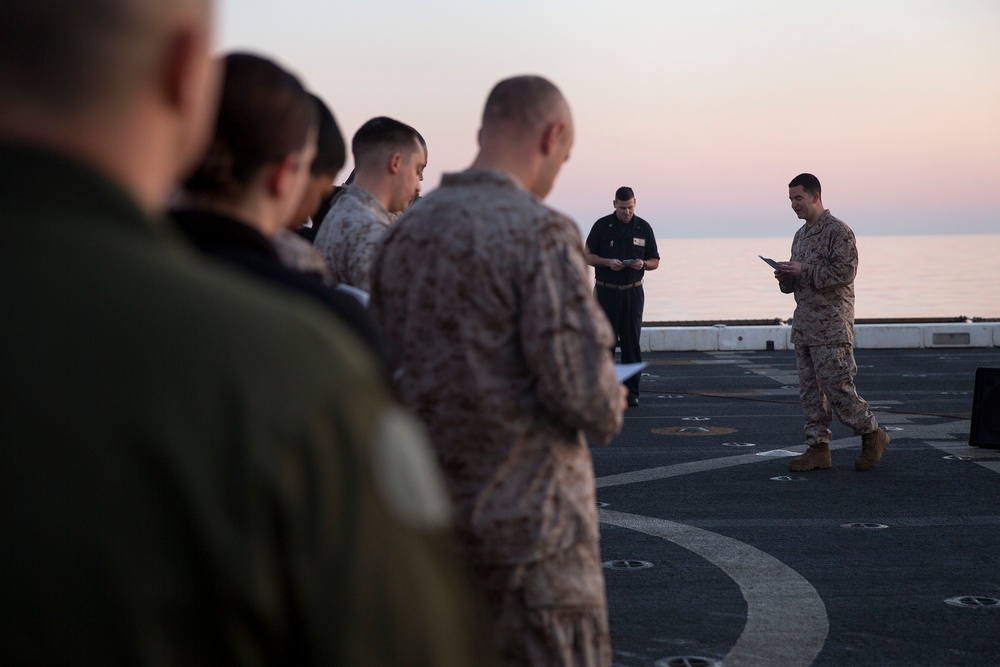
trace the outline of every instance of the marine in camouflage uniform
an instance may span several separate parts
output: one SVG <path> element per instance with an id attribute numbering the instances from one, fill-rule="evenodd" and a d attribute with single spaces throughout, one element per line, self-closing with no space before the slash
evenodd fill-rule
<path id="1" fill-rule="evenodd" d="M 854 382 L 857 369 L 853 353 L 855 295 L 854 282 L 858 266 L 858 256 L 854 234 L 848 226 L 823 207 L 818 178 L 804 173 L 790 183 L 789 192 L 793 210 L 807 222 L 794 234 L 790 262 L 781 262 L 775 274 L 782 292 L 794 294 L 796 305 L 793 320 L 791 340 L 795 347 L 800 386 L 800 396 L 805 418 L 806 454 L 790 461 L 790 470 L 798 471 L 832 467 L 829 446 L 832 434 L 829 428 L 833 414 L 862 438 L 862 454 L 856 462 L 856 470 L 867 470 L 877 463 L 890 439 L 879 426 L 867 403 L 858 395 Z"/>
<path id="2" fill-rule="evenodd" d="M 394 222 L 394 216 L 408 207 L 419 194 L 424 169 L 427 163 L 427 148 L 422 136 L 413 127 L 387 117 L 376 117 L 363 124 L 352 138 L 352 151 L 355 163 L 353 181 L 336 199 L 320 226 L 313 243 L 321 252 L 329 267 L 333 283 L 350 285 L 369 293 L 372 267 L 389 227 Z"/>
<path id="3" fill-rule="evenodd" d="M 333 283 L 345 283 L 370 292 L 370 275 L 374 261 L 392 221 L 390 214 L 375 197 L 359 186 L 353 184 L 348 186 L 330 210 L 317 233 L 314 245 L 322 254 L 328 266 Z"/>
<path id="4" fill-rule="evenodd" d="M 501 169 L 473 167 L 464 172 L 444 175 L 441 186 L 392 225 L 373 275 L 372 306 L 398 364 L 400 394 L 427 426 L 455 506 L 460 548 L 472 564 L 492 614 L 499 651 L 504 665 L 609 665 L 611 656 L 603 576 L 600 563 L 593 464 L 584 433 L 604 444 L 621 428 L 626 392 L 616 379 L 610 352 L 614 334 L 591 292 L 579 229 L 571 220 L 540 203 L 538 191 Z M 484 119 L 483 152 L 498 141 Z M 530 92 L 509 93 L 514 100 L 530 98 Z"/>

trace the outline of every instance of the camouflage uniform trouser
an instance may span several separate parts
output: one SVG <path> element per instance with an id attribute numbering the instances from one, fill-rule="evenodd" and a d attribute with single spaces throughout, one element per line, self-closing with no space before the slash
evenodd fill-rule
<path id="1" fill-rule="evenodd" d="M 853 381 L 857 371 L 852 344 L 815 346 L 795 345 L 800 388 L 800 396 L 805 418 L 805 433 L 807 446 L 829 444 L 832 436 L 829 426 L 831 425 L 833 411 L 843 424 L 853 429 L 855 435 L 867 434 L 877 429 L 878 425 L 866 401 L 858 395 Z"/>
<path id="2" fill-rule="evenodd" d="M 609 667 L 612 656 L 603 575 L 598 544 L 584 543 L 541 560 L 514 566 L 503 565 L 473 564 L 473 572 L 483 591 L 494 622 L 494 634 L 502 667 Z"/>

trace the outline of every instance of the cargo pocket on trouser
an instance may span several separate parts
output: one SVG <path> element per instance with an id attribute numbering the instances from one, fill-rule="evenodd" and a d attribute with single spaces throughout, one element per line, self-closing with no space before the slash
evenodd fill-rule
<path id="1" fill-rule="evenodd" d="M 526 647 L 533 664 L 598 667 L 610 664 L 611 654 L 603 574 L 601 569 L 599 551 L 596 544 L 582 544 L 560 553 L 527 565 L 523 572 L 523 593 L 528 623 L 531 627 L 530 641 Z"/>

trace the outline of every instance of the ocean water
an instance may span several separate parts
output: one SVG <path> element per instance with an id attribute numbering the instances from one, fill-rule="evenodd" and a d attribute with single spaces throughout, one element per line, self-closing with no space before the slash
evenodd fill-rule
<path id="1" fill-rule="evenodd" d="M 1000 318 L 1000 234 L 990 235 L 858 236 L 859 269 L 855 284 L 857 318 L 935 318 L 962 317 Z M 792 234 L 776 238 L 684 239 L 656 239 L 661 257 L 660 269 L 646 272 L 644 322 L 707 320 L 790 319 L 794 310 L 793 296 L 780 294 L 772 269 L 758 258 L 759 254 L 779 261 L 788 259 Z"/>

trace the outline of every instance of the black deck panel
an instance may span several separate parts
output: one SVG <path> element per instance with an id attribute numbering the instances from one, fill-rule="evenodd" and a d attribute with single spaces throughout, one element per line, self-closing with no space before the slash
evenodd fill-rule
<path id="1" fill-rule="evenodd" d="M 895 665 L 910 667 L 953 665 L 1000 665 L 1000 450 L 968 446 L 975 372 L 978 367 L 1000 367 L 1000 348 L 946 350 L 857 350 L 857 386 L 893 439 L 881 463 L 863 474 L 852 468 L 861 440 L 835 421 L 832 470 L 788 473 L 788 456 L 757 456 L 770 450 L 802 451 L 802 412 L 798 402 L 794 351 L 646 353 L 640 407 L 628 410 L 624 431 L 609 446 L 592 448 L 602 515 L 602 559 L 644 561 L 653 567 L 605 570 L 615 663 L 622 667 L 676 664 L 794 666 Z M 678 431 L 707 428 L 708 433 Z"/>

